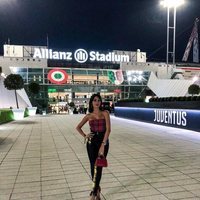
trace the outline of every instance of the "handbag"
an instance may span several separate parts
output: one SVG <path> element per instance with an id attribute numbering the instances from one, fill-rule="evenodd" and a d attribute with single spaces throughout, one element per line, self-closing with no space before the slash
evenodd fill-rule
<path id="1" fill-rule="evenodd" d="M 101 155 L 97 157 L 95 164 L 95 166 L 100 167 L 107 167 L 108 165 L 107 159 L 102 155 Z"/>

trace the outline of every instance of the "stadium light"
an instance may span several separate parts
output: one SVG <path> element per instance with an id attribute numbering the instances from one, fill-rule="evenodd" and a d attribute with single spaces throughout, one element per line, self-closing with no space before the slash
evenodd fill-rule
<path id="1" fill-rule="evenodd" d="M 178 7 L 186 2 L 183 1 L 185 0 L 164 0 L 160 2 L 162 6 L 171 8 L 172 7 Z"/>
<path id="2" fill-rule="evenodd" d="M 169 56 L 169 53 L 172 54 L 173 60 L 173 68 L 175 65 L 175 42 L 176 26 L 176 8 L 184 4 L 186 2 L 183 0 L 164 0 L 160 2 L 161 5 L 165 7 L 167 7 L 167 47 L 166 56 L 167 72 L 168 75 Z M 169 31 L 172 30 L 173 30 L 173 46 L 172 51 L 169 51 L 169 34 L 170 36 Z M 169 20 L 170 8 L 173 8 L 173 22 L 172 26 L 170 25 Z"/>

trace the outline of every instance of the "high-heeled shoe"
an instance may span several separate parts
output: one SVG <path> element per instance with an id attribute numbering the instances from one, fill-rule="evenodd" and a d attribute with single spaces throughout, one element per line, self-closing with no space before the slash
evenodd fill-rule
<path id="1" fill-rule="evenodd" d="M 90 200 L 96 200 L 96 196 L 93 191 L 91 191 L 90 196 Z"/>
<path id="2" fill-rule="evenodd" d="M 99 189 L 97 191 L 96 199 L 94 200 L 101 200 L 100 194 L 101 192 L 101 187 L 99 185 Z"/>

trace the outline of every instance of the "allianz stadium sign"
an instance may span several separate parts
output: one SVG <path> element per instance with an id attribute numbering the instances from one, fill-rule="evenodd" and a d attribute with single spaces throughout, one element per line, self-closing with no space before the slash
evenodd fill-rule
<path id="1" fill-rule="evenodd" d="M 61 51 L 53 51 L 52 49 L 38 48 L 34 48 L 34 51 L 33 58 L 44 59 L 62 60 L 71 61 L 75 61 L 79 63 L 92 62 L 118 62 L 116 63 L 125 62 L 129 62 L 130 58 L 129 59 L 129 55 L 124 55 L 126 54 L 121 55 L 117 53 L 113 52 L 103 53 L 98 52 L 100 51 L 89 51 L 89 52 L 84 49 L 78 49 L 73 52 L 69 51 L 65 52 Z"/>

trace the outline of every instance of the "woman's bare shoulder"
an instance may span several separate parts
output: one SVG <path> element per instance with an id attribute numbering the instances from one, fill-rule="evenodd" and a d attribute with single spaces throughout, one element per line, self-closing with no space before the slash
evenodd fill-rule
<path id="1" fill-rule="evenodd" d="M 91 115 L 93 114 L 89 113 L 85 115 L 85 118 L 89 119 L 88 120 L 93 116 Z"/>
<path id="2" fill-rule="evenodd" d="M 110 115 L 109 111 L 105 110 L 103 111 L 102 112 L 104 116 L 109 116 Z"/>

